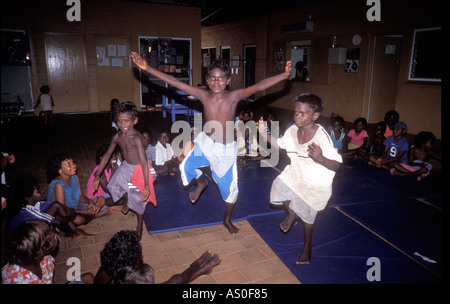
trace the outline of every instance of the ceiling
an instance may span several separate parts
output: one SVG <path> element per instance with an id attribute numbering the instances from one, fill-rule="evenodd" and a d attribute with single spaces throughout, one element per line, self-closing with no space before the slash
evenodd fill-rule
<path id="1" fill-rule="evenodd" d="M 204 27 L 257 16 L 269 13 L 277 12 L 329 1 L 331 0 L 280 0 L 276 1 L 270 0 L 246 1 L 240 0 L 125 0 L 128 1 L 136 1 L 154 3 L 173 5 L 201 7 L 202 12 L 201 14 L 202 26 Z"/>

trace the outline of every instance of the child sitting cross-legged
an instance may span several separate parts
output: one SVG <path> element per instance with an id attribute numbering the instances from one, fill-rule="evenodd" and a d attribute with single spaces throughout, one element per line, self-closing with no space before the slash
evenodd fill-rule
<path id="1" fill-rule="evenodd" d="M 59 228 L 64 231 L 66 236 L 77 238 L 90 238 L 94 236 L 82 230 L 77 228 L 73 221 L 76 217 L 76 213 L 71 209 L 56 201 L 52 202 L 48 202 L 44 201 L 45 195 L 40 189 L 40 187 L 36 179 L 30 176 L 21 178 L 12 185 L 14 201 L 21 208 L 12 219 L 11 224 L 11 230 L 13 230 L 26 221 L 37 219 L 42 219 Z"/>
<path id="2" fill-rule="evenodd" d="M 97 203 L 90 199 L 89 199 L 82 193 L 78 177 L 76 174 L 77 166 L 72 156 L 69 153 L 63 152 L 52 154 L 47 164 L 47 176 L 50 183 L 47 192 L 47 201 L 57 201 L 66 206 L 74 210 L 77 215 L 73 222 L 78 226 L 86 224 L 96 218 L 107 214 L 112 211 L 109 209 L 101 210 L 105 203 L 105 199 L 99 199 Z"/>

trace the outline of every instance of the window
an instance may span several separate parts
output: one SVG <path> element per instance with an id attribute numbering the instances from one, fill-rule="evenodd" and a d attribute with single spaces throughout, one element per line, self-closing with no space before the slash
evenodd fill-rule
<path id="1" fill-rule="evenodd" d="M 171 75 L 179 80 L 192 86 L 191 71 L 191 38 L 173 38 L 149 37 L 139 36 L 139 45 L 140 55 L 154 68 Z M 141 81 L 141 107 L 152 107 L 162 104 L 162 95 L 159 88 L 163 88 L 168 86 L 166 83 L 142 70 L 140 77 Z"/>
<path id="2" fill-rule="evenodd" d="M 310 61 L 311 43 L 310 40 L 304 40 L 300 41 L 291 41 L 291 59 L 293 70 L 292 68 L 292 73 L 290 78 L 299 81 L 309 82 Z"/>
<path id="3" fill-rule="evenodd" d="M 409 75 L 408 80 L 420 81 L 441 82 L 442 52 L 442 43 L 441 28 L 436 28 L 418 29 L 414 31 L 414 35 L 411 56 Z"/>
<path id="4" fill-rule="evenodd" d="M 216 58 L 216 47 L 211 47 L 207 48 L 202 48 L 202 58 L 201 56 L 202 64 L 202 85 L 207 85 L 206 78 L 209 65 L 210 67 L 211 62 L 215 60 Z"/>

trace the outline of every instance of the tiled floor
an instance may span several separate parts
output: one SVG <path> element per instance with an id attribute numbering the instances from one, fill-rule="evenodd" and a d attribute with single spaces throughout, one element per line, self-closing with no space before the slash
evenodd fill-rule
<path id="1" fill-rule="evenodd" d="M 270 284 L 299 284 L 297 279 L 254 230 L 246 220 L 235 223 L 241 229 L 238 234 L 233 236 L 221 225 L 217 225 L 153 234 L 144 233 L 141 243 L 143 249 L 144 261 L 153 267 L 155 271 L 155 282 L 160 283 L 165 281 L 175 274 L 183 271 L 204 252 L 209 250 L 220 255 L 222 262 L 208 275 L 199 277 L 192 283 L 211 284 L 236 284 L 247 283 Z M 125 229 L 136 229 L 136 217 L 131 212 L 124 216 L 120 211 L 113 211 L 111 214 L 95 220 L 86 226 L 86 231 L 96 235 L 91 239 L 85 239 L 75 240 L 62 237 L 60 251 L 56 258 L 55 283 L 66 283 L 66 273 L 72 265 L 65 265 L 69 257 L 78 257 L 81 262 L 81 272 L 91 272 L 95 274 L 101 264 L 99 254 L 108 240 L 118 231 Z"/>
<path id="2" fill-rule="evenodd" d="M 232 237 L 222 225 L 215 225 L 155 234 L 144 233 L 141 243 L 143 248 L 144 260 L 155 269 L 155 281 L 159 283 L 184 270 L 206 250 L 220 255 L 222 262 L 210 274 L 197 279 L 192 283 L 215 284 L 231 283 L 292 284 L 300 284 L 297 279 L 254 230 L 246 220 L 235 223 L 241 231 Z M 98 147 L 110 141 L 109 124 L 109 113 L 65 115 L 55 115 L 55 125 L 48 127 L 43 127 L 38 117 L 20 117 L 2 125 L 2 150 L 16 155 L 16 162 L 7 173 L 7 182 L 12 181 L 16 178 L 25 175 L 34 175 L 42 184 L 42 188 L 46 189 L 48 183 L 45 176 L 45 166 L 48 157 L 53 150 L 67 151 L 75 155 L 82 191 L 86 192 L 86 183 L 92 170 L 95 166 L 95 152 Z M 119 211 L 113 211 L 109 215 L 99 218 L 86 225 L 86 231 L 95 235 L 95 238 L 76 240 L 61 237 L 61 246 L 56 261 L 55 283 L 63 283 L 67 281 L 66 276 L 68 270 L 72 265 L 66 265 L 68 257 L 78 257 L 81 262 L 81 272 L 91 272 L 95 275 L 100 265 L 99 255 L 105 244 L 117 231 L 136 228 L 136 216 L 130 212 L 125 216 Z M 170 126 L 170 119 L 162 119 L 162 113 L 140 113 L 139 126 L 156 128 L 161 125 Z"/>

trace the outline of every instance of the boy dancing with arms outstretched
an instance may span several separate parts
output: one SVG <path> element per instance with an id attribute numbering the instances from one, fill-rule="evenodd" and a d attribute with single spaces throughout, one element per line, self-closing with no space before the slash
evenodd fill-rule
<path id="1" fill-rule="evenodd" d="M 342 161 L 342 157 L 337 151 L 327 131 L 315 122 L 319 117 L 323 107 L 321 98 L 308 92 L 294 98 L 295 111 L 294 116 L 295 124 L 288 128 L 282 138 L 276 139 L 269 136 L 264 131 L 264 124 L 261 119 L 258 125 L 258 129 L 263 138 L 267 137 L 268 141 L 273 147 L 274 143 L 279 147 L 286 150 L 291 162 L 273 182 L 270 195 L 270 203 L 276 205 L 284 205 L 288 213 L 287 217 L 280 225 L 280 229 L 285 233 L 289 231 L 295 221 L 300 218 L 303 222 L 305 240 L 303 250 L 296 264 L 309 264 L 311 257 L 311 242 L 314 223 L 317 212 L 324 209 L 332 193 L 332 184 L 335 173 Z"/>
<path id="2" fill-rule="evenodd" d="M 226 90 L 226 86 L 231 82 L 229 65 L 223 61 L 216 61 L 209 67 L 207 79 L 209 90 L 191 86 L 178 80 L 171 76 L 157 70 L 152 67 L 136 53 L 132 51 L 131 56 L 134 62 L 138 67 L 174 87 L 187 93 L 199 99 L 204 107 L 205 122 L 214 122 L 213 126 L 214 132 L 209 133 L 201 132 L 195 139 L 195 146 L 179 165 L 184 187 L 194 181 L 196 187 L 189 195 L 191 202 L 195 203 L 208 183 L 198 168 L 210 165 L 213 177 L 219 188 L 222 197 L 226 204 L 224 222 L 225 227 L 233 234 L 240 230 L 231 223 L 231 214 L 238 194 L 236 160 L 237 154 L 237 146 L 233 136 L 226 136 L 226 121 L 234 121 L 237 105 L 239 101 L 270 87 L 289 77 L 292 69 L 290 60 L 287 62 L 284 73 L 267 78 L 250 87 L 231 91 Z"/>
<path id="3" fill-rule="evenodd" d="M 117 110 L 117 123 L 119 130 L 112 138 L 111 142 L 107 151 L 103 156 L 97 170 L 94 175 L 95 177 L 93 184 L 93 193 L 97 191 L 100 181 L 100 176 L 109 160 L 117 145 L 119 146 L 122 156 L 124 160 L 110 180 L 107 187 L 115 203 L 127 194 L 127 206 L 122 210 L 126 213 L 130 209 L 137 214 L 137 232 L 140 238 L 142 237 L 143 221 L 146 203 L 149 199 L 156 207 L 156 200 L 153 188 L 153 178 L 149 171 L 150 170 L 148 165 L 144 147 L 144 139 L 140 132 L 134 128 L 138 121 L 136 106 L 131 102 L 125 102 L 120 104 Z M 135 187 L 129 187 L 138 166 L 142 168 L 143 187 L 141 196 Z"/>

